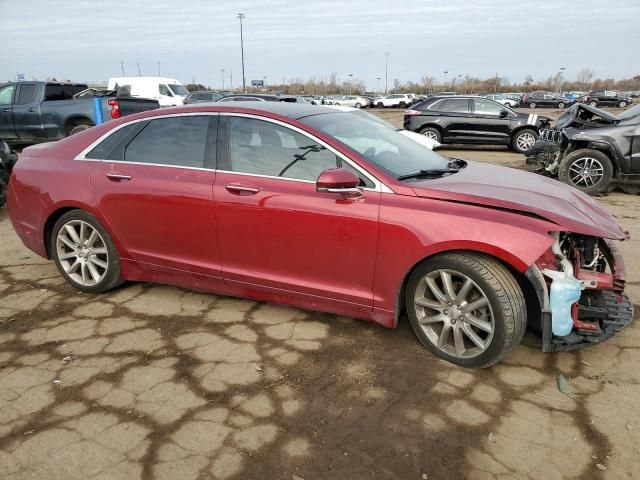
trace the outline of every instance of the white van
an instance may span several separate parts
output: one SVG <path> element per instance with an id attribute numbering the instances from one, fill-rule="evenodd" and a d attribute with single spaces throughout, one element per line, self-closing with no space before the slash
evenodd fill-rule
<path id="1" fill-rule="evenodd" d="M 183 105 L 184 100 L 188 93 L 188 90 L 178 80 L 164 77 L 117 77 L 109 79 L 108 84 L 108 89 L 114 89 L 118 87 L 129 87 L 131 96 L 156 99 L 161 107 L 166 106 L 170 106 Z"/>

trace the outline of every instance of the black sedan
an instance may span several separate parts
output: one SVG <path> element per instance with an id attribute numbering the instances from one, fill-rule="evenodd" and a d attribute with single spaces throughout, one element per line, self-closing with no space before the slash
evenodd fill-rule
<path id="1" fill-rule="evenodd" d="M 551 92 L 537 91 L 525 95 L 522 100 L 522 105 L 532 108 L 541 107 L 547 107 L 564 108 L 570 106 L 575 103 L 575 100 Z"/>
<path id="2" fill-rule="evenodd" d="M 405 112 L 404 125 L 405 129 L 420 133 L 440 143 L 506 145 L 521 153 L 528 151 L 534 144 L 538 136 L 540 128 L 547 127 L 551 119 L 537 115 L 520 113 L 489 99 L 471 96 L 434 96 L 415 105 Z"/>

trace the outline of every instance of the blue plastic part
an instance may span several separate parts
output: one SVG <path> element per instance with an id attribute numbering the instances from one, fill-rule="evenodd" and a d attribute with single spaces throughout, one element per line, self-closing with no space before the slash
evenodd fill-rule
<path id="1" fill-rule="evenodd" d="M 573 327 L 573 321 L 571 311 L 572 305 L 579 300 L 581 293 L 581 282 L 573 278 L 563 276 L 553 279 L 550 289 L 550 308 L 552 316 L 552 331 L 555 336 L 565 336 L 569 334 Z"/>
<path id="2" fill-rule="evenodd" d="M 103 116 L 103 107 L 102 98 L 98 97 L 94 97 L 93 100 L 94 111 L 95 123 L 97 125 L 104 123 Z"/>

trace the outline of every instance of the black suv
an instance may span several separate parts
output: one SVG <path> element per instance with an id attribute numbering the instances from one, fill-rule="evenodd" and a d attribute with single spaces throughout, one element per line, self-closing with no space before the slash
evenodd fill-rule
<path id="1" fill-rule="evenodd" d="M 539 173 L 548 176 L 556 176 L 562 181 L 591 195 L 604 193 L 617 184 L 628 193 L 640 193 L 640 105 L 635 106 L 616 116 L 608 112 L 586 104 L 576 104 L 559 117 L 553 129 L 545 129 L 541 131 L 541 138 L 527 154 L 527 164 L 536 165 Z"/>
<path id="2" fill-rule="evenodd" d="M 532 108 L 541 107 L 547 107 L 564 108 L 573 104 L 575 100 L 564 97 L 551 92 L 536 91 L 524 96 L 522 100 L 522 105 Z"/>
<path id="3" fill-rule="evenodd" d="M 520 113 L 489 99 L 471 96 L 443 96 L 439 95 L 427 99 L 413 106 L 404 113 L 404 128 L 424 135 L 441 143 L 506 145 L 521 153 L 527 152 L 534 144 L 538 137 L 539 129 L 549 125 L 550 119 L 537 115 Z"/>
<path id="4" fill-rule="evenodd" d="M 594 107 L 610 106 L 623 108 L 633 103 L 633 99 L 626 95 L 611 91 L 593 91 L 578 99 L 578 103 L 584 103 Z"/>

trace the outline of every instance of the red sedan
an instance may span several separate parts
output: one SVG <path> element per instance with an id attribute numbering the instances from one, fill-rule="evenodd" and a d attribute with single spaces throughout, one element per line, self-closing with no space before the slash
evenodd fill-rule
<path id="1" fill-rule="evenodd" d="M 623 240 L 628 236 L 609 215 L 590 198 L 558 182 L 516 170 L 442 157 L 369 116 L 308 105 L 250 101 L 239 106 L 209 105 L 162 109 L 111 121 L 55 143 L 25 148 L 13 171 L 8 192 L 9 213 L 14 227 L 25 245 L 43 257 L 53 258 L 62 276 L 78 290 L 97 293 L 111 290 L 125 281 L 152 281 L 357 317 L 394 328 L 405 311 L 420 342 L 438 356 L 468 368 L 495 365 L 519 343 L 527 327 L 541 335 L 543 350 L 572 349 L 606 339 L 632 319 L 632 305 L 624 294 L 625 268 L 612 240 Z"/>

